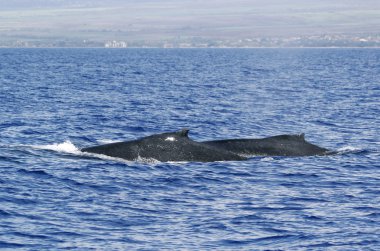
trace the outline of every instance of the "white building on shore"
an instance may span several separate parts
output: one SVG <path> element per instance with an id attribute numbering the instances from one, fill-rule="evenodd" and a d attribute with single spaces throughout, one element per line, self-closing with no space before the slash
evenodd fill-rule
<path id="1" fill-rule="evenodd" d="M 127 42 L 123 41 L 118 41 L 112 40 L 114 41 L 109 41 L 105 42 L 104 47 L 107 48 L 127 48 L 128 46 Z"/>

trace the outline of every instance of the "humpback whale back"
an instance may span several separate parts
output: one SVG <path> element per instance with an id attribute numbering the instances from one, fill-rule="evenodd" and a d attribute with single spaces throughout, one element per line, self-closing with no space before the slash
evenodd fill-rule
<path id="1" fill-rule="evenodd" d="M 327 154 L 329 150 L 315 145 L 310 143 L 305 140 L 305 134 L 302 134 L 296 135 L 281 135 L 269 137 L 261 139 L 233 139 L 210 141 L 203 142 L 203 143 L 238 154 L 245 156 L 255 156 L 259 155 L 270 156 L 305 156 L 320 155 Z"/>
<path id="2" fill-rule="evenodd" d="M 232 152 L 205 144 L 191 140 L 188 136 L 189 130 L 187 129 L 183 129 L 177 132 L 157 134 L 145 137 L 137 140 L 115 143 L 92 147 L 82 149 L 82 151 L 106 155 L 131 160 L 136 160 L 140 158 L 147 159 L 153 159 L 164 162 L 171 161 L 189 161 L 206 162 L 217 161 L 244 160 L 246 158 Z"/>
<path id="3" fill-rule="evenodd" d="M 304 134 L 294 135 L 280 135 L 259 139 L 231 139 L 201 142 L 194 141 L 188 137 L 189 131 L 187 128 L 176 132 L 157 134 L 135 140 L 115 143 L 86 148 L 82 149 L 83 152 L 87 152 L 105 155 L 129 160 L 146 159 L 153 159 L 164 162 L 171 161 L 187 161 L 206 162 L 217 161 L 246 160 L 248 156 L 302 156 L 321 155 L 328 154 L 329 150 L 307 142 Z"/>

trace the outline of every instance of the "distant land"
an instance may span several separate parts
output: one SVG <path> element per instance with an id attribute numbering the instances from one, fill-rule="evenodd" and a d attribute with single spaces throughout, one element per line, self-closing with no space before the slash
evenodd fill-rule
<path id="1" fill-rule="evenodd" d="M 14 0 L 10 1 L 2 1 L 0 9 L 0 47 L 95 47 L 118 48 L 141 47 L 176 48 L 221 48 L 230 47 L 234 48 L 257 47 L 380 47 L 380 0 L 363 0 L 359 1 L 347 0 L 328 1 L 324 0 L 315 1 L 293 0 L 210 0 L 206 1 L 196 0 L 109 0 L 105 1 L 69 0 Z"/>

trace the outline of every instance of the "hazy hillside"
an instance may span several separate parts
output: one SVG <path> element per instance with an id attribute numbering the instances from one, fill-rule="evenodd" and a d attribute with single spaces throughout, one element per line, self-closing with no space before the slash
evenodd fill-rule
<path id="1" fill-rule="evenodd" d="M 52 40 L 73 39 L 85 39 L 98 41 L 111 40 L 161 40 L 183 38 L 221 39 L 242 39 L 256 37 L 279 37 L 330 34 L 377 34 L 380 30 L 380 1 L 376 0 L 353 1 L 347 0 L 336 1 L 272 0 L 210 0 L 206 1 L 196 0 L 131 0 L 127 1 L 115 0 L 108 1 L 42 0 L 31 1 L 23 0 L 0 1 L 0 40 L 25 39 L 48 39 Z"/>

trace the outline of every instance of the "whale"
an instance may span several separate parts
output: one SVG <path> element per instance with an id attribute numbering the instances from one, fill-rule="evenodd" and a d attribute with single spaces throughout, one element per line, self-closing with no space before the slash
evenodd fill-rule
<path id="1" fill-rule="evenodd" d="M 198 142 L 189 138 L 189 129 L 183 129 L 178 131 L 152 135 L 134 140 L 113 143 L 84 148 L 81 149 L 82 152 L 100 154 L 132 161 L 141 160 L 155 160 L 163 162 L 202 162 L 225 161 L 237 161 L 246 160 L 251 157 L 258 156 L 309 156 L 334 154 L 329 149 L 318 146 L 306 141 L 305 134 L 293 135 L 280 135 L 257 139 L 227 139 Z"/>
<path id="2" fill-rule="evenodd" d="M 304 156 L 325 155 L 330 154 L 333 152 L 325 148 L 320 147 L 309 142 L 305 141 L 305 134 L 300 134 L 298 135 L 280 135 L 258 139 L 230 139 L 207 141 L 201 142 L 207 145 L 211 146 L 234 153 L 239 155 L 248 157 L 257 156 Z"/>
<path id="3" fill-rule="evenodd" d="M 80 149 L 83 152 L 100 154 L 132 161 L 143 159 L 151 160 L 151 159 L 163 162 L 203 162 L 226 161 L 236 161 L 245 160 L 248 158 L 224 149 L 220 147 L 215 147 L 210 144 L 199 143 L 189 138 L 189 129 L 183 129 L 179 131 L 152 135 L 134 140 L 107 144 Z"/>

